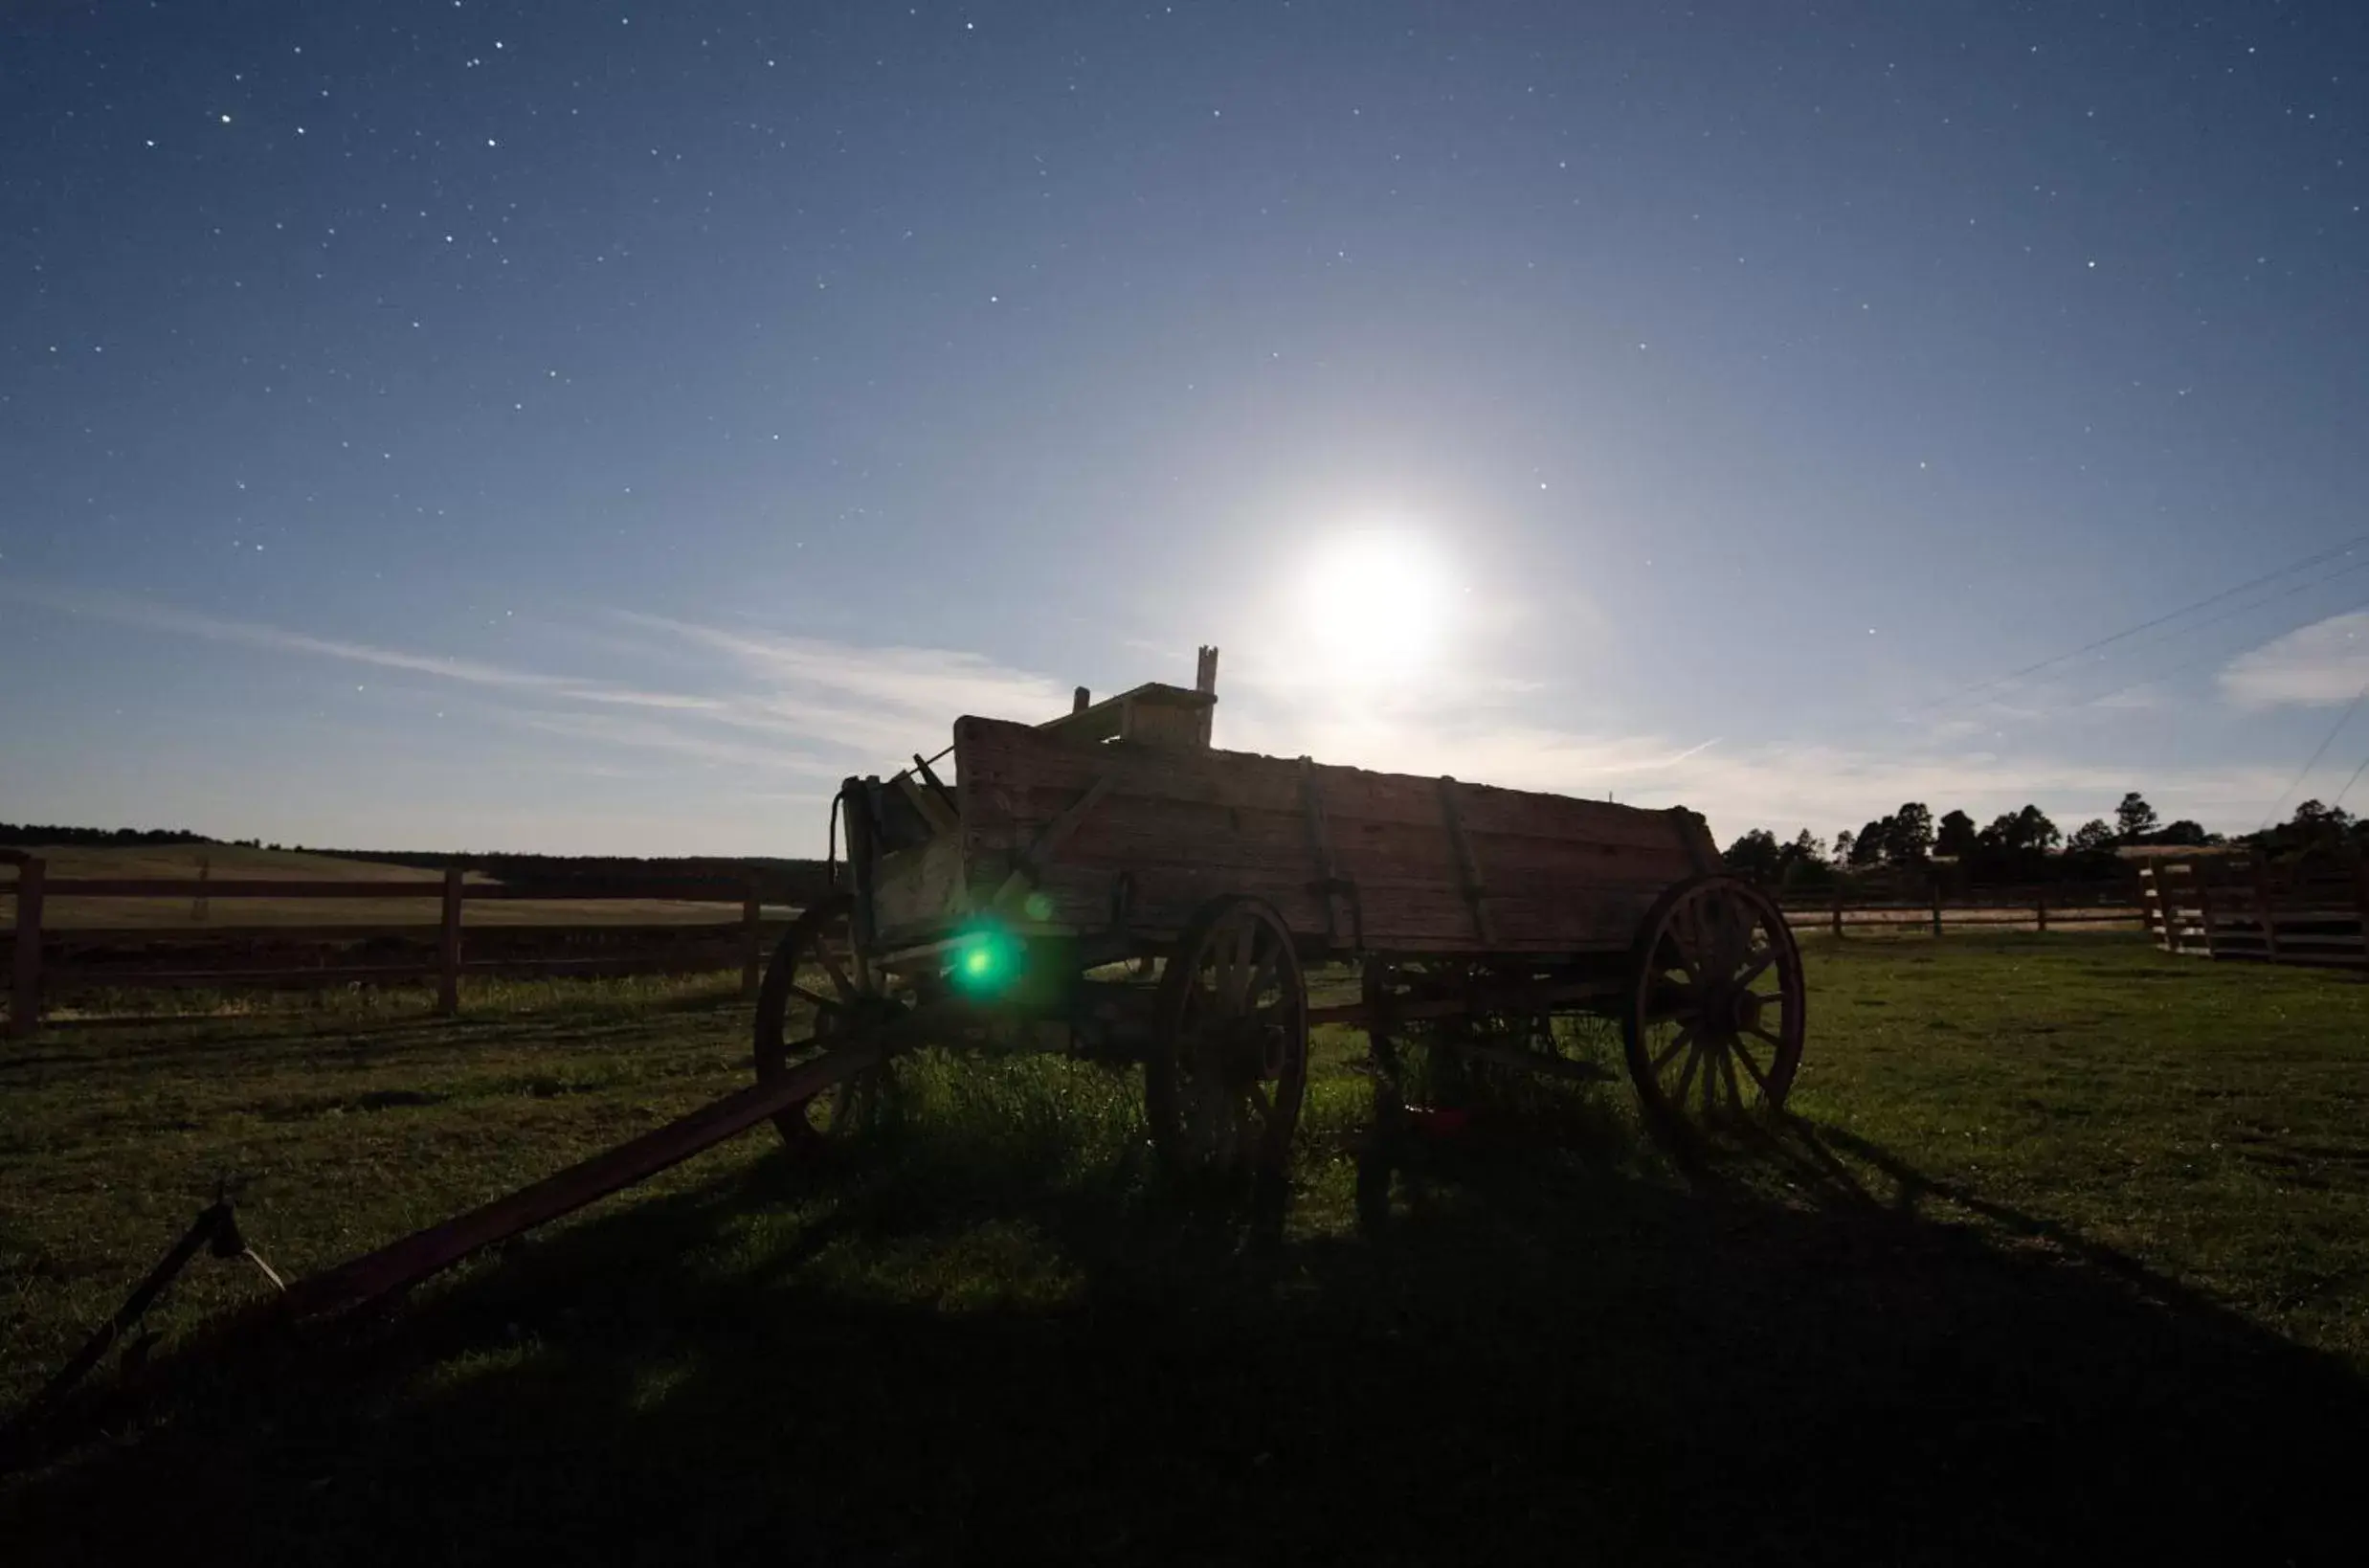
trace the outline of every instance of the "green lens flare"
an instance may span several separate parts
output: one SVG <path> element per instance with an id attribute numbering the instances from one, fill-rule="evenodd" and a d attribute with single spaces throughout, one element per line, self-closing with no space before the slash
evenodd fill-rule
<path id="1" fill-rule="evenodd" d="M 966 989 L 981 992 L 995 990 L 1011 985 L 1021 972 L 1020 944 L 1007 932 L 992 931 L 975 934 L 952 961 L 951 977 Z"/>

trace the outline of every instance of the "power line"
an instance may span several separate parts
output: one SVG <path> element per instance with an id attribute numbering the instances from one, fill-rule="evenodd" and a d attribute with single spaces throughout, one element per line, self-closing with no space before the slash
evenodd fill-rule
<path id="1" fill-rule="evenodd" d="M 2360 535 L 2341 545 L 2317 552 L 2271 572 L 2224 590 L 2194 602 L 2118 632 L 2000 676 L 1950 692 L 1921 705 L 1914 711 L 1922 711 L 2000 686 L 2179 619 L 2196 611 L 2278 580 L 2344 554 L 2369 541 L 2369 535 Z"/>
<path id="2" fill-rule="evenodd" d="M 2230 617 L 2325 584 L 2355 571 L 2369 571 L 2368 559 L 2323 577 L 2259 598 L 2217 615 L 2142 646 L 2156 646 Z M 2073 706 L 2085 706 L 2229 657 L 2225 652 L 2213 652 L 2140 678 L 2088 698 L 2075 700 Z M 2369 600 L 2362 600 L 2316 615 L 2314 621 L 2368 608 Z M 2298 629 L 2291 625 L 2286 631 Z"/>
<path id="3" fill-rule="evenodd" d="M 2358 766 L 2341 790 L 2331 803 L 2332 809 L 2341 806 L 2342 801 L 2351 789 L 2360 778 L 2364 771 L 2369 771 L 2369 756 L 2365 756 L 2361 764 Z"/>
<path id="4" fill-rule="evenodd" d="M 2369 681 L 2365 681 L 2355 697 L 2338 717 L 2302 770 L 2280 795 L 2263 818 L 2261 826 L 2266 830 L 2270 826 L 2271 819 L 2322 758 L 2337 735 L 2369 695 Z"/>

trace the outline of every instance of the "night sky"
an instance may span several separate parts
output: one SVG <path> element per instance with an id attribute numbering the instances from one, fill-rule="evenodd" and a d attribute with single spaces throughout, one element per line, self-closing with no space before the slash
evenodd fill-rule
<path id="1" fill-rule="evenodd" d="M 1219 745 L 1705 809 L 1718 833 L 1852 827 L 1910 797 L 1987 817 L 2033 799 L 2068 830 L 2139 788 L 2169 817 L 2239 832 L 2307 793 L 2333 798 L 2369 751 L 2369 712 L 2295 776 L 2369 679 L 2369 7 L 2111 3 L 788 6 L 47 4 L 0 11 L 0 819 L 166 826 L 303 843 L 621 853 L 818 853 L 831 785 L 942 747 L 957 713 L 1049 718 L 1076 684 L 1190 683 L 1196 642 L 1221 646 Z M 2001 677 L 2235 589 L 2180 616 L 2009 680 Z"/>

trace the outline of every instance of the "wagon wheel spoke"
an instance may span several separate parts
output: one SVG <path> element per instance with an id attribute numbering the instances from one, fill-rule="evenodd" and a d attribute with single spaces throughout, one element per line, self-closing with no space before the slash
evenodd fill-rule
<path id="1" fill-rule="evenodd" d="M 841 998 L 853 997 L 858 990 L 838 961 L 829 943 L 822 941 L 816 941 L 816 959 L 828 974 Z"/>
<path id="2" fill-rule="evenodd" d="M 1734 1048 L 1720 1051 L 1719 1067 L 1732 1108 L 1739 1112 L 1743 1109 L 1743 1098 L 1734 1066 Z"/>
<path id="3" fill-rule="evenodd" d="M 1657 1079 L 1680 1052 L 1692 1043 L 1694 1036 L 1692 1025 L 1681 1030 L 1674 1040 L 1652 1063 L 1652 1070 Z"/>
<path id="4" fill-rule="evenodd" d="M 1697 1070 L 1701 1064 L 1702 1054 L 1700 1045 L 1691 1043 L 1676 1090 L 1675 1099 L 1677 1104 L 1683 1107 L 1692 1087 Z"/>
<path id="5" fill-rule="evenodd" d="M 1784 1043 L 1777 1036 L 1771 1033 L 1764 1027 L 1756 1023 L 1747 1026 L 1745 1032 L 1768 1044 L 1774 1049 L 1781 1051 Z"/>
<path id="6" fill-rule="evenodd" d="M 1732 1055 L 1742 1065 L 1765 1098 L 1772 1098 L 1768 1078 L 1739 1039 L 1732 1045 Z"/>
<path id="7" fill-rule="evenodd" d="M 1777 954 L 1772 947 L 1746 953 L 1746 959 L 1750 966 L 1734 976 L 1732 983 L 1740 988 L 1748 988 L 1764 974 L 1775 961 Z"/>

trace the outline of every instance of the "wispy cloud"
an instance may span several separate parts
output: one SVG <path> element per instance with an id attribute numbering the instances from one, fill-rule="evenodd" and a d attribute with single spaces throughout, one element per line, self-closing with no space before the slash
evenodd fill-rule
<path id="1" fill-rule="evenodd" d="M 480 710 L 500 723 L 555 737 L 819 777 L 838 777 L 859 760 L 877 766 L 914 749 L 937 750 L 961 714 L 1051 716 L 1067 708 L 1065 688 L 1047 679 L 963 651 L 904 645 L 873 646 L 734 630 L 632 613 L 619 618 L 694 651 L 703 661 L 681 672 L 695 691 L 653 689 L 615 681 L 314 635 L 268 623 L 213 616 L 140 599 L 0 584 L 0 594 L 80 617 L 279 654 L 355 664 L 507 695 L 515 701 Z"/>
<path id="2" fill-rule="evenodd" d="M 320 637 L 263 623 L 211 616 L 144 600 L 109 595 L 31 590 L 15 585 L 0 585 L 0 594 L 85 618 L 268 651 L 316 657 L 490 688 L 545 695 L 591 703 L 692 711 L 710 710 L 718 706 L 714 699 L 659 691 L 648 691 L 603 682 L 539 673 L 484 661 Z"/>
<path id="3" fill-rule="evenodd" d="M 2329 617 L 2282 636 L 2230 661 L 2219 677 L 2222 691 L 2231 702 L 2243 707 L 2339 705 L 2352 702 L 2369 683 L 2369 611 L 2356 611 Z"/>
<path id="4" fill-rule="evenodd" d="M 856 647 L 832 640 L 728 629 L 636 613 L 620 613 L 628 623 L 665 632 L 730 658 L 746 677 L 776 691 L 774 710 L 793 717 L 811 707 L 836 716 L 847 712 L 850 704 L 875 706 L 896 713 L 929 713 L 950 719 L 958 713 L 1055 715 L 1066 708 L 1067 689 L 1048 678 L 1006 667 L 977 654 L 925 646 L 894 645 Z"/>

